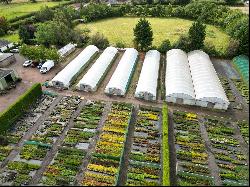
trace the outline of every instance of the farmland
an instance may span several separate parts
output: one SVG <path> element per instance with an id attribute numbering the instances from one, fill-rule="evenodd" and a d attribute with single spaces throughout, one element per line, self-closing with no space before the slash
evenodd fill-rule
<path id="1" fill-rule="evenodd" d="M 86 28 L 90 29 L 92 34 L 98 32 L 103 33 L 109 40 L 112 44 L 116 44 L 118 42 L 123 42 L 127 46 L 132 47 L 133 45 L 132 41 L 133 37 L 133 29 L 140 18 L 132 17 L 134 18 L 126 17 L 121 18 L 114 18 L 102 20 L 82 25 L 79 25 L 75 28 L 81 29 Z M 181 35 L 187 33 L 188 29 L 191 25 L 192 21 L 176 18 L 146 18 L 151 23 L 154 35 L 153 45 L 158 47 L 165 38 L 170 39 L 171 43 L 175 42 Z M 209 25 L 207 27 L 207 35 L 205 41 L 213 44 L 217 50 L 224 52 L 229 42 L 229 36 L 219 29 L 213 26 Z M 116 25 L 116 27 L 113 26 Z"/>
<path id="2" fill-rule="evenodd" d="M 8 4 L 0 4 L 0 8 L 1 16 L 3 16 L 7 19 L 11 19 L 28 14 L 29 13 L 38 11 L 42 7 L 46 5 L 46 6 L 51 7 L 55 6 L 59 4 L 60 4 L 64 3 L 59 1 L 60 2 L 42 1 L 38 1 L 37 3 L 25 2 L 19 2 Z"/>

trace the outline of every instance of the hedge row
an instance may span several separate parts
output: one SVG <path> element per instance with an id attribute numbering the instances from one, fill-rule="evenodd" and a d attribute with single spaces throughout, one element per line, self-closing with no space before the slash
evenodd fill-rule
<path id="1" fill-rule="evenodd" d="M 168 110 L 166 102 L 165 104 L 164 102 L 162 110 L 163 120 L 162 124 L 163 134 L 163 167 L 163 186 L 170 186 L 170 166 L 169 153 L 168 136 Z"/>
<path id="2" fill-rule="evenodd" d="M 6 133 L 5 132 L 9 129 L 10 129 L 14 122 L 20 117 L 24 114 L 24 112 L 28 110 L 32 104 L 34 104 L 37 100 L 42 94 L 42 88 L 40 83 L 36 83 L 28 90 L 22 95 L 11 105 L 7 108 L 4 112 L 0 113 L 0 134 Z"/>

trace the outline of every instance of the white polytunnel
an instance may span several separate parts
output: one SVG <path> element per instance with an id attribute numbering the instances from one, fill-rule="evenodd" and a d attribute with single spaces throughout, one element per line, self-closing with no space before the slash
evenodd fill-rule
<path id="1" fill-rule="evenodd" d="M 105 76 L 115 58 L 118 53 L 118 51 L 116 48 L 112 47 L 107 47 L 93 65 L 83 77 L 79 82 L 76 87 L 80 90 L 87 91 L 96 91 L 99 84 Z"/>
<path id="2" fill-rule="evenodd" d="M 180 49 L 171 49 L 173 50 L 169 50 L 166 54 L 166 72 L 165 79 L 166 97 L 166 101 L 181 104 L 195 105 L 195 94 L 192 79 L 188 62 L 188 58 L 186 53 Z"/>
<path id="3" fill-rule="evenodd" d="M 66 45 L 58 50 L 58 52 L 61 57 L 65 57 L 75 50 L 76 44 L 74 44 L 70 43 Z"/>
<path id="4" fill-rule="evenodd" d="M 156 100 L 157 96 L 157 86 L 158 76 L 160 61 L 160 53 L 156 50 L 150 50 L 146 53 L 145 57 L 140 75 L 135 93 L 135 97 L 147 100 L 152 100 L 150 101 Z"/>
<path id="5" fill-rule="evenodd" d="M 138 52 L 136 49 L 132 48 L 127 48 L 120 61 L 117 67 L 110 80 L 105 89 L 105 92 L 106 94 L 123 96 L 125 95 L 132 77 L 137 61 L 138 56 Z"/>
<path id="6" fill-rule="evenodd" d="M 194 88 L 196 97 L 196 105 L 206 107 L 210 107 L 220 109 L 227 109 L 229 104 L 230 104 L 228 99 L 227 98 L 216 72 L 210 59 L 208 55 L 204 52 L 200 50 L 195 50 L 188 53 L 188 57 L 191 74 L 193 81 Z"/>
<path id="7" fill-rule="evenodd" d="M 75 79 L 83 70 L 89 63 L 97 53 L 99 50 L 96 46 L 92 45 L 89 45 L 75 58 L 61 71 L 53 78 L 51 82 L 53 86 L 57 87 L 68 88 L 69 88 L 70 85 Z"/>

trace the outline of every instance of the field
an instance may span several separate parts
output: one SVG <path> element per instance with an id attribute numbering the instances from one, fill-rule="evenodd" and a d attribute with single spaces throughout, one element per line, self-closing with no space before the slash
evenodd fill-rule
<path id="1" fill-rule="evenodd" d="M 130 18 L 112 18 L 98 21 L 86 24 L 79 24 L 76 28 L 80 29 L 87 28 L 91 30 L 91 34 L 98 32 L 103 33 L 109 40 L 113 45 L 117 42 L 122 42 L 127 45 L 131 47 L 133 46 L 132 39 L 133 41 L 133 29 L 138 22 L 139 18 Z M 151 24 L 153 30 L 154 36 L 153 45 L 159 46 L 163 40 L 168 39 L 173 43 L 178 39 L 180 35 L 188 32 L 188 30 L 192 23 L 192 21 L 176 18 L 146 18 Z M 228 45 L 229 41 L 229 36 L 222 31 L 220 29 L 210 25 L 207 25 L 206 33 L 207 31 L 206 41 L 214 45 L 218 51 L 224 51 Z"/>
<path id="2" fill-rule="evenodd" d="M 14 34 L 3 35 L 5 36 L 0 36 L 0 39 L 2 39 L 6 40 L 10 42 L 19 42 L 19 37 L 18 33 L 12 33 Z"/>
<path id="3" fill-rule="evenodd" d="M 3 16 L 8 19 L 12 19 L 17 17 L 22 16 L 29 13 L 37 11 L 43 6 L 47 5 L 48 7 L 52 7 L 57 5 L 61 3 L 63 3 L 63 1 L 55 2 L 41 1 L 36 2 L 38 3 L 24 2 L 18 2 L 7 4 L 0 4 L 0 8 L 1 16 Z"/>

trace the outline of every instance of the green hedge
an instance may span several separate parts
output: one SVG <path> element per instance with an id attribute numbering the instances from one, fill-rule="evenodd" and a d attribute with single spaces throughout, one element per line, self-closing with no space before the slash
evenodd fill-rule
<path id="1" fill-rule="evenodd" d="M 27 111 L 31 105 L 35 103 L 39 96 L 40 97 L 42 94 L 42 88 L 40 83 L 36 83 L 28 90 L 22 95 L 11 105 L 7 108 L 4 112 L 0 113 L 0 134 L 2 134 L 6 132 L 13 124 L 18 118 L 22 116 L 25 111 Z"/>
<path id="2" fill-rule="evenodd" d="M 163 138 L 163 150 L 162 148 L 163 154 L 163 186 L 170 186 L 170 171 L 169 154 L 168 136 L 168 111 L 167 104 L 165 103 L 163 104 L 162 113 L 162 120 Z"/>

